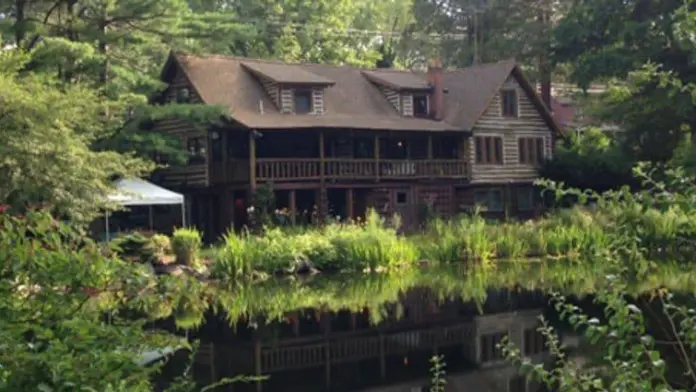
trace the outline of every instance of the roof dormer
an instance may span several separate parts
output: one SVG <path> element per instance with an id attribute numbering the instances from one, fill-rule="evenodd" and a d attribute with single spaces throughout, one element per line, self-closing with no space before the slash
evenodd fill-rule
<path id="1" fill-rule="evenodd" d="M 429 96 L 432 89 L 425 77 L 411 72 L 389 71 L 363 71 L 364 75 L 382 91 L 390 102 L 400 114 L 406 117 L 429 117 Z"/>
<path id="2" fill-rule="evenodd" d="M 310 72 L 298 66 L 293 65 L 257 62 L 245 62 L 241 65 L 258 77 L 262 85 L 281 113 L 304 114 L 324 114 L 324 89 L 335 84 L 332 80 Z"/>

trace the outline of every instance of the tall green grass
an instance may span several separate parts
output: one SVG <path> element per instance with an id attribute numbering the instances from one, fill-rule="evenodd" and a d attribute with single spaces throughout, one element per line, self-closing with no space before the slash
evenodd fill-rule
<path id="1" fill-rule="evenodd" d="M 676 239 L 680 236 L 693 238 L 696 234 L 696 219 L 669 209 L 664 211 L 627 208 L 590 209 L 581 207 L 555 211 L 536 221 L 518 222 L 491 222 L 476 214 L 447 221 L 437 220 L 417 235 L 405 236 L 398 232 L 398 221 L 389 223 L 374 211 L 370 211 L 364 222 L 345 224 L 333 223 L 321 228 L 297 229 L 266 228 L 260 235 L 242 234 L 229 234 L 217 255 L 214 267 L 215 274 L 220 277 L 231 277 L 256 273 L 269 274 L 285 274 L 309 267 L 321 271 L 373 271 L 398 269 L 416 265 L 422 260 L 438 264 L 465 264 L 489 266 L 498 260 L 524 261 L 536 258 L 572 258 L 578 260 L 596 257 L 611 248 L 628 242 L 626 238 L 639 237 L 639 254 L 655 259 L 678 260 L 685 258 L 681 251 L 695 247 Z"/>
<path id="2" fill-rule="evenodd" d="M 323 271 L 355 271 L 389 269 L 412 264 L 419 258 L 419 251 L 415 244 L 397 232 L 397 228 L 391 227 L 377 213 L 370 211 L 364 222 L 352 224 L 332 224 L 325 227 L 306 230 L 286 230 L 278 228 L 265 228 L 260 236 L 247 233 L 239 235 L 230 232 L 225 238 L 224 245 L 220 250 L 215 261 L 214 272 L 217 276 L 233 276 L 246 275 L 255 272 L 270 274 L 290 273 L 301 267 L 308 267 Z"/>

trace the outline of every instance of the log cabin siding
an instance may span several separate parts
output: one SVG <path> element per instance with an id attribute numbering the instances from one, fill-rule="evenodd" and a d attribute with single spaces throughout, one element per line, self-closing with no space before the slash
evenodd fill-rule
<path id="1" fill-rule="evenodd" d="M 411 94 L 403 94 L 401 95 L 402 103 L 402 115 L 408 117 L 413 117 L 413 95 Z"/>
<path id="2" fill-rule="evenodd" d="M 294 95 L 294 89 L 290 88 L 282 87 L 280 89 L 280 104 L 279 108 L 282 113 L 288 114 L 294 112 L 294 101 L 293 103 Z"/>
<path id="3" fill-rule="evenodd" d="M 544 153 L 546 158 L 551 156 L 552 131 L 545 122 L 536 108 L 512 74 L 504 84 L 500 92 L 510 89 L 517 91 L 518 117 L 503 117 L 501 93 L 495 95 L 489 105 L 472 130 L 472 136 L 469 140 L 470 159 L 472 170 L 472 183 L 519 182 L 534 181 L 538 176 L 537 165 L 521 164 L 519 160 L 518 139 L 526 137 L 541 137 L 544 141 Z M 503 165 L 476 164 L 475 153 L 476 149 L 475 140 L 476 136 L 497 136 L 503 139 Z"/>
<path id="4" fill-rule="evenodd" d="M 160 182 L 163 186 L 175 188 L 188 187 L 204 187 L 209 185 L 209 172 L 207 163 L 202 163 L 176 167 L 169 167 L 160 171 L 162 177 Z M 163 133 L 180 138 L 185 147 L 189 138 L 203 137 L 207 137 L 207 133 L 203 130 L 197 129 L 187 122 L 179 119 L 167 119 L 158 121 L 154 125 L 154 131 Z M 189 89 L 189 103 L 198 104 L 202 103 L 201 97 L 198 95 L 183 71 L 177 67 L 169 85 L 163 94 L 166 102 L 176 102 L 178 92 L 183 88 Z M 211 149 L 207 148 L 205 154 L 206 162 L 208 151 Z"/>
<path id="5" fill-rule="evenodd" d="M 259 79 L 262 86 L 272 101 L 276 106 L 276 107 L 280 108 L 279 93 L 280 89 L 278 84 L 266 78 L 260 77 Z"/>
<path id="6" fill-rule="evenodd" d="M 379 90 L 383 93 L 389 102 L 393 105 L 397 112 L 401 113 L 401 95 L 396 91 L 392 89 L 382 86 L 378 86 Z"/>
<path id="7" fill-rule="evenodd" d="M 324 92 L 323 88 L 314 88 L 312 91 L 312 114 L 324 114 L 324 102 L 323 98 L 324 96 Z"/>
<path id="8" fill-rule="evenodd" d="M 436 217 L 445 219 L 452 216 L 454 211 L 454 187 L 451 185 L 422 185 L 417 188 L 417 199 L 421 205 L 418 206 L 419 214 L 422 212 L 421 208 L 425 207 L 425 203 L 432 203 L 433 211 Z M 430 217 L 420 216 L 421 219 Z"/>

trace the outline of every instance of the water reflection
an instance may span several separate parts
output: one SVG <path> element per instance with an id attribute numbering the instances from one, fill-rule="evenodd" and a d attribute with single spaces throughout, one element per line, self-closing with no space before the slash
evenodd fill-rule
<path id="1" fill-rule="evenodd" d="M 196 364 L 196 375 L 204 385 L 223 376 L 269 374 L 269 379 L 261 384 L 237 385 L 232 390 L 295 391 L 413 391 L 428 383 L 429 358 L 435 353 L 445 354 L 449 391 L 535 391 L 533 387 L 517 378 L 515 370 L 500 359 L 493 347 L 507 333 L 523 352 L 539 361 L 547 359 L 542 341 L 535 331 L 539 315 L 556 316 L 547 304 L 547 294 L 554 291 L 580 299 L 607 285 L 608 263 L 553 260 L 549 262 L 527 262 L 502 264 L 486 269 L 441 268 L 425 267 L 389 273 L 277 278 L 260 281 L 243 280 L 226 284 L 210 282 L 204 295 L 194 295 L 187 303 L 175 305 L 172 315 L 178 326 L 188 328 L 190 336 L 203 342 Z M 691 292 L 696 290 L 695 267 L 663 263 L 646 278 L 633 281 L 627 276 L 629 293 L 648 294 L 661 287 Z"/>
<path id="2" fill-rule="evenodd" d="M 314 279 L 309 281 L 288 281 L 237 287 L 239 300 L 238 314 L 210 315 L 196 335 L 203 342 L 197 363 L 197 376 L 210 380 L 242 374 L 269 374 L 269 379 L 261 383 L 234 386 L 234 391 L 413 391 L 428 390 L 430 359 L 434 354 L 443 354 L 447 365 L 447 391 L 534 391 L 501 356 L 496 346 L 506 334 L 526 354 L 539 363 L 548 360 L 541 335 L 536 330 L 546 305 L 546 296 L 540 291 L 489 289 L 476 290 L 477 295 L 455 295 L 452 284 L 423 285 L 426 274 L 420 272 L 417 281 L 409 280 L 409 276 L 377 275 L 355 280 L 344 277 Z M 440 275 L 439 283 L 447 282 Z"/>

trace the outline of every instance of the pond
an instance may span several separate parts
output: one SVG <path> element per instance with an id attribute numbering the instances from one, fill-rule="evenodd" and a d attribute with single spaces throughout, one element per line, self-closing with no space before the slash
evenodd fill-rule
<path id="1" fill-rule="evenodd" d="M 234 384 L 232 391 L 347 391 L 404 392 L 429 390 L 433 355 L 442 355 L 447 371 L 447 391 L 535 391 L 540 389 L 519 375 L 517 369 L 503 359 L 496 345 L 506 336 L 527 356 L 537 363 L 551 364 L 552 358 L 538 329 L 541 315 L 555 326 L 566 344 L 575 345 L 575 337 L 559 319 L 549 300 L 550 292 L 560 292 L 582 306 L 587 312 L 601 314 L 601 307 L 592 303 L 592 294 L 606 284 L 607 268 L 600 263 L 556 260 L 502 264 L 493 269 L 467 270 L 462 268 L 422 267 L 389 273 L 322 275 L 237 282 L 218 286 L 215 290 L 214 312 L 207 311 L 200 322 L 201 314 L 184 312 L 177 315 L 178 326 L 199 325 L 189 331 L 189 336 L 202 342 L 196 357 L 195 375 L 201 383 L 239 375 L 267 375 L 264 381 Z M 636 298 L 662 287 L 694 290 L 695 276 L 689 267 L 666 265 L 645 279 L 629 284 Z"/>

